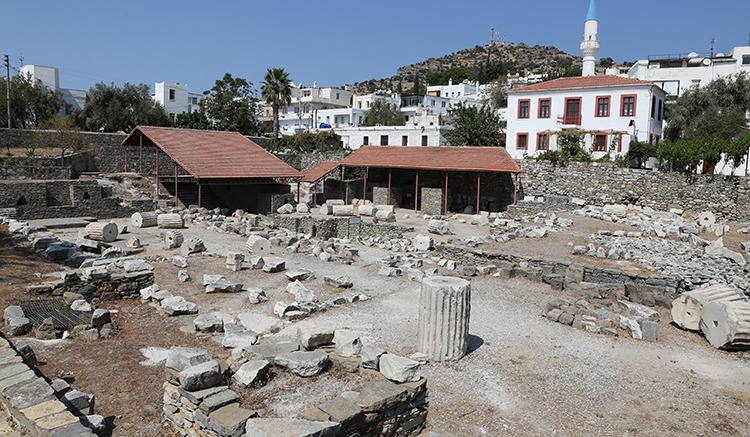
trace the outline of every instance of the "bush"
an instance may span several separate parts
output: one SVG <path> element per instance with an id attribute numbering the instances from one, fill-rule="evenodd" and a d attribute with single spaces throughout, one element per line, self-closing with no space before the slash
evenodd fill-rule
<path id="1" fill-rule="evenodd" d="M 324 131 L 316 134 L 308 133 L 297 134 L 293 136 L 285 136 L 272 141 L 269 149 L 273 151 L 282 152 L 287 149 L 297 153 L 335 153 L 345 151 L 341 144 L 341 139 L 339 135 L 332 131 Z"/>
<path id="2" fill-rule="evenodd" d="M 634 163 L 636 168 L 642 168 L 646 162 L 650 157 L 657 157 L 659 154 L 659 149 L 657 145 L 641 142 L 635 139 L 632 139 L 629 145 L 628 151 L 625 156 L 626 160 Z"/>
<path id="3" fill-rule="evenodd" d="M 3 161 L 3 165 L 8 166 L 12 166 L 16 165 L 16 160 L 12 157 L 8 157 Z"/>

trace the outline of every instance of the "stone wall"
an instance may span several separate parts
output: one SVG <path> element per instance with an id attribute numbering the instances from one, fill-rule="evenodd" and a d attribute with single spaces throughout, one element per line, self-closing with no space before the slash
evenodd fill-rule
<path id="1" fill-rule="evenodd" d="M 578 197 L 590 204 L 599 205 L 614 203 L 632 204 L 664 211 L 677 207 L 689 213 L 697 214 L 703 211 L 711 211 L 719 217 L 729 220 L 750 220 L 750 178 L 737 176 L 709 175 L 698 175 L 690 173 L 621 168 L 611 163 L 571 163 L 556 166 L 548 161 L 516 160 L 521 170 L 519 200 L 525 196 L 547 196 Z"/>
<path id="2" fill-rule="evenodd" d="M 431 215 L 442 215 L 444 212 L 445 202 L 444 189 L 423 187 L 421 189 L 421 205 L 423 213 Z"/>
<path id="3" fill-rule="evenodd" d="M 10 166 L 4 165 L 0 167 L 0 179 L 5 180 L 49 180 L 72 179 L 72 172 L 70 167 L 33 166 L 10 165 Z"/>
<path id="4" fill-rule="evenodd" d="M 320 432 L 308 435 L 354 436 L 373 437 L 386 435 L 417 436 L 424 430 L 427 416 L 428 395 L 425 378 L 417 382 L 396 384 L 387 381 L 367 382 L 355 402 L 350 401 L 341 396 L 300 413 L 297 418 L 277 419 L 258 418 L 257 412 L 242 408 L 239 403 L 239 397 L 225 384 L 206 389 L 190 391 L 182 387 L 173 369 L 167 368 L 168 382 L 164 383 L 164 415 L 182 435 L 229 437 L 243 435 L 247 428 L 267 429 L 270 422 L 274 427 L 295 429 L 306 424 L 320 423 Z"/>
<path id="5" fill-rule="evenodd" d="M 154 273 L 150 271 L 138 271 L 134 272 L 104 273 L 97 277 L 88 279 L 82 278 L 77 278 L 71 281 L 65 282 L 61 280 L 51 281 L 36 285 L 28 286 L 26 290 L 41 295 L 61 296 L 66 292 L 72 292 L 80 294 L 89 301 L 93 299 L 102 300 L 125 299 L 139 297 L 141 289 L 154 284 Z"/>
<path id="6" fill-rule="evenodd" d="M 83 216 L 93 216 L 99 218 L 127 217 L 136 211 L 153 210 L 153 200 L 133 200 L 123 201 L 118 198 L 110 197 L 109 190 L 102 187 L 95 181 L 89 180 L 60 180 L 58 181 L 29 181 L 0 183 L 0 208 L 15 208 L 17 219 L 59 218 Z"/>
<path id="7" fill-rule="evenodd" d="M 274 224 L 279 227 L 288 229 L 294 232 L 309 234 L 326 239 L 334 237 L 335 238 L 375 237 L 380 236 L 384 238 L 402 238 L 404 233 L 413 231 L 413 228 L 407 228 L 391 224 L 375 224 L 362 222 L 358 224 L 349 224 L 348 217 L 320 219 L 309 216 L 285 215 L 278 215 L 274 217 Z"/>
<path id="8" fill-rule="evenodd" d="M 318 164 L 325 161 L 342 161 L 346 155 L 342 153 L 336 154 L 290 154 L 276 153 L 275 156 L 290 166 L 303 173 Z M 338 177 L 340 175 L 336 172 L 333 172 L 332 176 Z"/>
<path id="9" fill-rule="evenodd" d="M 436 253 L 455 260 L 460 264 L 465 265 L 478 266 L 490 264 L 497 261 L 503 261 L 518 265 L 522 265 L 533 268 L 539 268 L 541 274 L 559 274 L 563 273 L 573 266 L 581 270 L 582 274 L 580 281 L 595 283 L 618 284 L 633 284 L 639 286 L 649 286 L 658 288 L 662 294 L 672 299 L 676 297 L 678 290 L 683 287 L 679 279 L 671 277 L 650 276 L 628 273 L 613 269 L 605 269 L 585 264 L 573 264 L 565 262 L 530 258 L 525 256 L 509 254 L 498 252 L 491 252 L 480 249 L 461 247 L 450 244 L 436 245 Z"/>

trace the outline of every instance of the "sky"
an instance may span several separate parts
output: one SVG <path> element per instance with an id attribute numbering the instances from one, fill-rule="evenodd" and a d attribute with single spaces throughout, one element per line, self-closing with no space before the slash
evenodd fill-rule
<path id="1" fill-rule="evenodd" d="M 221 1 L 161 1 L 157 0 L 61 1 L 5 1 L 0 22 L 0 54 L 9 54 L 11 67 L 19 69 L 21 52 L 25 63 L 59 68 L 60 87 L 87 90 L 97 83 L 145 83 L 153 88 L 155 82 L 187 83 L 190 92 L 203 93 L 227 72 L 252 82 L 257 90 L 268 68 L 283 67 L 295 84 L 337 86 L 393 76 L 399 67 L 489 43 L 493 26 L 508 43 L 553 46 L 573 55 L 580 55 L 579 47 L 590 0 L 400 1 Z M 618 62 L 644 59 L 652 55 L 710 51 L 710 40 L 715 38 L 715 53 L 728 53 L 733 47 L 749 45 L 750 0 L 596 0 L 601 48 L 598 57 L 609 57 Z"/>

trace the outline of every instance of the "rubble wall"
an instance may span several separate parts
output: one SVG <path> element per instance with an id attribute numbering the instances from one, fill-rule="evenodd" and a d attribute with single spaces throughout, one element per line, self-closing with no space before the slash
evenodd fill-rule
<path id="1" fill-rule="evenodd" d="M 303 173 L 318 164 L 325 161 L 342 161 L 346 155 L 342 153 L 334 154 L 287 154 L 277 153 L 275 156 L 290 166 Z M 339 177 L 339 171 L 334 171 L 331 176 Z"/>
<path id="2" fill-rule="evenodd" d="M 570 163 L 563 165 L 555 165 L 549 161 L 516 160 L 522 171 L 520 176 L 519 199 L 525 196 L 558 196 L 577 197 L 597 206 L 612 203 L 632 204 L 664 211 L 677 207 L 688 213 L 698 214 L 703 211 L 710 211 L 722 219 L 741 221 L 750 220 L 750 179 L 746 177 L 717 175 L 697 175 L 691 173 L 622 168 L 610 163 Z"/>
<path id="3" fill-rule="evenodd" d="M 71 179 L 72 172 L 70 167 L 33 166 L 12 165 L 10 166 L 4 165 L 0 167 L 0 179 L 5 180 L 46 180 Z"/>
<path id="4" fill-rule="evenodd" d="M 153 209 L 153 200 L 135 200 L 123 201 L 118 198 L 110 197 L 110 193 L 95 181 L 89 180 L 56 180 L 54 181 L 29 181 L 7 182 L 0 183 L 0 208 L 16 208 L 16 219 L 33 219 L 90 216 L 102 218 L 128 217 L 134 212 Z"/>
<path id="5" fill-rule="evenodd" d="M 288 229 L 294 232 L 309 234 L 326 239 L 331 238 L 379 237 L 386 238 L 403 238 L 403 234 L 407 232 L 412 232 L 413 228 L 405 228 L 397 225 L 389 224 L 375 224 L 362 222 L 358 224 L 349 224 L 349 217 L 323 219 L 319 219 L 308 216 L 276 215 L 274 218 L 274 224 L 279 227 Z"/>

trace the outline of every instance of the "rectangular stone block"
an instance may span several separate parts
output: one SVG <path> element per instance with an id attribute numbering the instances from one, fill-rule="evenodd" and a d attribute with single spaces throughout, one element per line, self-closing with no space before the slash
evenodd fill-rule
<path id="1" fill-rule="evenodd" d="M 340 396 L 319 406 L 320 410 L 330 415 L 332 421 L 340 423 L 344 428 L 348 427 L 352 424 L 362 420 L 364 417 L 363 409 Z"/>
<path id="2" fill-rule="evenodd" d="M 8 399 L 13 407 L 20 410 L 54 399 L 54 391 L 44 379 L 36 377 L 29 381 L 24 381 L 18 384 L 6 388 L 2 390 L 2 395 Z"/>
<path id="3" fill-rule="evenodd" d="M 383 411 L 389 409 L 405 400 L 407 396 L 407 389 L 387 381 L 373 381 L 364 385 L 356 401 L 356 405 L 360 407 L 365 412 Z"/>

